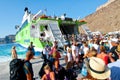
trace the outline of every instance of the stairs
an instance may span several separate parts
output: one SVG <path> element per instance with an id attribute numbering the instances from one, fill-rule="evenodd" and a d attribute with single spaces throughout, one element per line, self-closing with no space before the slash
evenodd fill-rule
<path id="1" fill-rule="evenodd" d="M 84 24 L 85 25 L 81 25 L 82 28 L 87 35 L 90 35 L 92 33 L 88 27 L 88 26 Z"/>
<path id="2" fill-rule="evenodd" d="M 52 41 L 58 41 L 58 45 L 59 47 L 63 47 L 64 45 L 65 40 L 60 30 L 57 22 L 55 23 L 50 23 L 49 25 L 52 35 L 52 39 L 53 37 Z"/>

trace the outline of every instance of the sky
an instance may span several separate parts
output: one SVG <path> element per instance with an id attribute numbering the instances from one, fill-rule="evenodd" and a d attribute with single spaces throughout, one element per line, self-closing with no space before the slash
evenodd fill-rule
<path id="1" fill-rule="evenodd" d="M 51 16 L 55 14 L 56 16 L 60 16 L 65 13 L 66 13 L 68 17 L 75 18 L 75 19 L 79 18 L 81 19 L 95 12 L 97 7 L 98 7 L 103 4 L 107 2 L 109 0 L 0 0 L 0 38 L 2 38 L 6 36 L 6 35 L 15 34 L 16 32 L 15 25 L 21 25 L 22 18 L 24 14 L 24 8 L 27 7 L 28 7 L 29 11 L 31 11 L 31 13 L 35 14 L 40 10 L 48 9 L 47 10 L 47 15 Z"/>

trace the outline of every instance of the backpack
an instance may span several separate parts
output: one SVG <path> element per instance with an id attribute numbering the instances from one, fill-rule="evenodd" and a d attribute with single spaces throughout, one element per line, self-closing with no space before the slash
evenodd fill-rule
<path id="1" fill-rule="evenodd" d="M 89 61 L 89 59 L 87 58 L 85 58 L 82 66 L 81 75 L 85 77 L 88 75 L 87 66 L 87 65 Z"/>
<path id="2" fill-rule="evenodd" d="M 69 69 L 67 70 L 66 71 L 66 76 L 68 80 L 76 80 L 77 74 L 73 69 Z"/>
<path id="3" fill-rule="evenodd" d="M 53 68 L 53 64 L 54 60 L 53 57 L 51 60 L 45 59 L 47 60 L 44 60 L 42 65 L 40 69 L 38 74 L 41 79 L 45 73 L 44 71 L 44 67 L 47 65 L 51 66 L 50 67 L 51 70 Z"/>
<path id="4" fill-rule="evenodd" d="M 14 59 L 10 62 L 9 67 L 10 65 L 10 80 L 27 80 L 26 75 L 23 68 L 24 67 L 24 63 L 25 63 L 23 60 L 19 59 Z"/>

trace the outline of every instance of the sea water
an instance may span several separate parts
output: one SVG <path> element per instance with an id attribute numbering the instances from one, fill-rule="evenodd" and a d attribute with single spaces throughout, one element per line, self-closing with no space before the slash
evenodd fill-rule
<path id="1" fill-rule="evenodd" d="M 0 44 L 0 64 L 2 62 L 6 62 L 12 60 L 11 54 L 12 46 L 16 46 L 16 50 L 17 52 L 18 58 L 23 59 L 24 59 L 27 51 L 27 48 L 24 47 L 19 44 L 15 43 L 11 43 L 9 44 Z M 39 54 L 39 52 L 35 52 L 35 55 L 38 56 Z"/>

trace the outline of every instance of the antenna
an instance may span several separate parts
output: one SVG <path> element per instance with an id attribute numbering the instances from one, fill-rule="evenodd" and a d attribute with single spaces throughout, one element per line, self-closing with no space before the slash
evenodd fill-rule
<path id="1" fill-rule="evenodd" d="M 45 15 L 47 14 L 47 8 L 44 9 Z"/>
<path id="2" fill-rule="evenodd" d="M 81 19 L 80 18 L 80 16 L 78 16 L 77 20 Z"/>
<path id="3" fill-rule="evenodd" d="M 39 12 L 37 13 L 33 16 L 32 20 L 36 18 L 41 12 L 42 14 L 42 10 L 39 10 L 41 11 L 37 11 Z"/>

